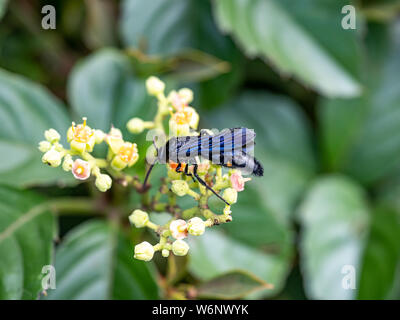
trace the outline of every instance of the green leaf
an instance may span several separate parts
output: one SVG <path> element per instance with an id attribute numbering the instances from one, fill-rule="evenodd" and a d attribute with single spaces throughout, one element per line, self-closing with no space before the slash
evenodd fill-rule
<path id="1" fill-rule="evenodd" d="M 3 70 L 0 70 L 0 151 L 2 156 L 0 160 L 0 183 L 17 186 L 28 186 L 37 184 L 70 183 L 74 181 L 71 175 L 63 172 L 61 168 L 56 169 L 45 166 L 41 161 L 41 154 L 37 148 L 39 141 L 44 140 L 44 131 L 50 128 L 56 129 L 60 134 L 65 136 L 70 120 L 62 103 L 42 87 L 26 79 Z"/>
<path id="2" fill-rule="evenodd" d="M 238 270 L 236 271 L 232 271 L 212 279 L 200 285 L 197 289 L 197 293 L 196 297 L 203 299 L 240 299 L 253 292 L 264 289 L 271 289 L 272 286 L 260 279 L 259 279 L 253 275 L 243 271 Z"/>
<path id="3" fill-rule="evenodd" d="M 253 297 L 275 296 L 282 288 L 289 270 L 290 260 L 292 256 L 291 242 L 271 243 L 265 242 L 265 248 L 255 248 L 232 238 L 218 230 L 213 229 L 208 231 L 200 237 L 189 239 L 190 245 L 189 269 L 195 276 L 204 281 L 207 281 L 238 269 L 251 273 L 266 282 L 271 284 L 274 288 L 257 292 Z M 235 208 L 233 207 L 233 223 L 236 223 L 235 218 Z M 288 228 L 286 233 L 290 234 Z"/>
<path id="4" fill-rule="evenodd" d="M 6 187 L 0 185 L 0 299 L 36 299 L 42 288 L 41 280 L 44 275 L 42 271 L 43 266 L 52 264 L 53 243 L 52 242 L 55 230 L 55 225 L 53 216 L 49 211 L 44 203 L 42 198 L 31 192 L 24 191 L 20 191 Z"/>
<path id="5" fill-rule="evenodd" d="M 3 17 L 6 11 L 7 6 L 8 2 L 8 0 L 0 0 L 0 20 Z"/>
<path id="6" fill-rule="evenodd" d="M 300 243 L 301 265 L 303 273 L 306 293 L 309 298 L 316 299 L 350 299 L 355 298 L 356 290 L 346 289 L 341 285 L 345 276 L 343 267 L 347 265 L 354 268 L 356 276 L 360 274 L 361 266 L 361 255 L 365 245 L 367 232 L 369 224 L 369 215 L 364 192 L 361 187 L 344 177 L 329 177 L 321 178 L 315 182 L 301 206 L 299 217 L 302 228 L 302 235 Z"/>
<path id="7" fill-rule="evenodd" d="M 287 217 L 291 214 L 296 203 L 316 170 L 315 156 L 313 151 L 309 124 L 298 105 L 286 97 L 271 94 L 264 91 L 246 91 L 233 99 L 217 112 L 211 114 L 206 117 L 211 127 L 214 126 L 220 130 L 224 128 L 244 127 L 253 128 L 257 135 L 256 139 L 255 156 L 260 160 L 264 167 L 264 178 L 255 178 L 247 185 L 256 185 L 259 193 L 265 200 L 269 207 L 278 213 Z"/>
<path id="8" fill-rule="evenodd" d="M 397 167 L 400 160 L 400 115 L 398 105 L 400 97 L 400 62 L 398 58 L 400 51 L 400 44 L 398 40 L 398 33 L 393 29 L 389 38 L 389 44 L 381 44 L 378 40 L 388 38 L 386 32 L 371 32 L 375 37 L 368 40 L 374 45 L 369 51 L 370 55 L 368 62 L 368 71 L 369 90 L 361 98 L 349 100 L 339 99 L 322 101 L 320 118 L 322 130 L 323 152 L 325 165 L 331 170 L 340 170 L 354 177 L 363 183 L 370 184 L 387 175 Z M 379 56 L 383 55 L 383 59 L 376 59 L 375 52 L 380 52 Z M 387 45 L 390 50 L 386 49 Z"/>
<path id="9" fill-rule="evenodd" d="M 218 64 L 214 63 L 215 59 L 209 59 L 209 63 L 194 70 L 190 68 L 191 74 L 185 71 L 185 77 L 194 82 L 201 76 L 212 76 L 221 75 L 213 79 L 193 85 L 198 101 L 197 105 L 208 107 L 220 104 L 235 91 L 242 78 L 243 70 L 243 56 L 230 39 L 219 32 L 213 20 L 209 1 L 186 0 L 156 0 L 152 1 L 130 0 L 123 0 L 121 9 L 122 15 L 120 27 L 121 36 L 126 47 L 135 48 L 151 56 L 182 56 L 193 50 L 201 51 L 217 58 Z M 182 76 L 182 64 L 177 64 L 178 69 L 171 76 Z M 219 60 L 227 61 L 222 64 Z"/>
<path id="10" fill-rule="evenodd" d="M 117 228 L 101 221 L 92 220 L 79 226 L 71 231 L 56 251 L 55 265 L 57 276 L 56 290 L 49 290 L 48 299 L 66 299 L 70 300 L 87 299 L 158 299 L 158 289 L 151 268 L 151 263 L 135 260 L 133 256 L 133 246 Z"/>
<path id="11" fill-rule="evenodd" d="M 377 208 L 373 213 L 371 225 L 371 229 L 367 245 L 364 254 L 362 271 L 359 283 L 358 299 L 392 299 L 393 297 L 396 281 L 397 271 L 400 259 L 400 243 L 399 239 L 400 231 L 400 213 L 386 205 Z M 397 278 L 397 284 L 400 284 L 398 280 Z"/>
<path id="12" fill-rule="evenodd" d="M 73 69 L 68 85 L 68 93 L 69 99 L 77 119 L 86 116 L 90 125 L 96 128 L 104 130 L 108 132 L 112 125 L 120 129 L 126 134 L 126 123 L 134 116 L 147 116 L 152 113 L 155 113 L 156 108 L 151 108 L 155 103 L 155 99 L 151 99 L 147 94 L 144 81 L 136 78 L 133 73 L 128 57 L 123 54 L 119 51 L 114 49 L 102 49 L 79 62 Z"/>
<path id="13" fill-rule="evenodd" d="M 221 29 L 232 34 L 250 57 L 260 56 L 275 67 L 284 75 L 293 75 L 306 85 L 312 87 L 325 95 L 333 97 L 338 96 L 344 97 L 357 96 L 361 93 L 361 86 L 357 78 L 360 55 L 355 30 L 345 30 L 340 27 L 343 16 L 341 12 L 342 6 L 349 4 L 344 0 L 332 0 L 323 2 L 315 0 L 294 1 L 288 0 L 234 0 L 230 1 L 216 0 L 215 5 L 216 17 Z"/>

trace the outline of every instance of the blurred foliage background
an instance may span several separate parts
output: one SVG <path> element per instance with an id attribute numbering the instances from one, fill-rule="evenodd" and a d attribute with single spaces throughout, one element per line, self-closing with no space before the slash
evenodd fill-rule
<path id="1" fill-rule="evenodd" d="M 398 299 L 400 295 L 400 26 L 397 18 L 400 11 L 400 2 L 396 0 L 343 1 L 339 0 L 84 0 L 57 1 L 21 0 L 0 0 L 0 266 L 0 299 L 106 299 L 211 298 L 332 299 Z M 94 190 L 91 182 L 77 185 L 70 175 L 42 165 L 37 147 L 45 129 L 52 127 L 64 133 L 73 119 L 87 116 L 91 126 L 107 131 L 112 123 L 146 150 L 144 136 L 129 136 L 125 128 L 126 122 L 134 116 L 151 118 L 155 112 L 155 101 L 146 95 L 144 80 L 151 75 L 160 76 L 172 88 L 186 86 L 195 91 L 194 106 L 199 110 L 202 128 L 250 127 L 257 131 L 256 155 L 265 166 L 265 176 L 248 184 L 233 209 L 233 222 L 213 229 L 190 241 L 190 256 L 183 258 L 170 257 L 147 263 L 133 259 L 133 244 L 153 235 L 130 229 L 127 216 L 138 204 L 138 195 L 117 185 L 105 195 Z M 55 263 L 57 289 L 41 293 L 42 266 Z M 356 6 L 357 30 L 344 30 L 341 26 L 343 5 Z M 56 30 L 43 30 L 41 8 L 47 4 L 55 5 Z M 354 266 L 357 288 L 345 290 L 342 285 L 345 265 Z M 143 177 L 144 161 L 133 172 Z M 265 282 L 273 284 L 274 289 L 265 289 Z"/>

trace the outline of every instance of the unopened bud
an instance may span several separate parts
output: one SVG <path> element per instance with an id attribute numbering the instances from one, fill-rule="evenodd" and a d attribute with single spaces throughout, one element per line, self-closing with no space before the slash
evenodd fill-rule
<path id="1" fill-rule="evenodd" d="M 179 196 L 183 196 L 186 195 L 189 190 L 189 186 L 186 181 L 182 180 L 173 180 L 172 183 L 171 189 L 175 194 Z"/>
<path id="2" fill-rule="evenodd" d="M 52 145 L 51 144 L 50 142 L 46 141 L 43 141 L 39 142 L 38 150 L 39 149 L 42 153 L 46 152 L 50 150 Z"/>
<path id="3" fill-rule="evenodd" d="M 231 188 L 226 188 L 223 194 L 223 197 L 228 203 L 233 204 L 237 202 L 237 191 L 235 189 Z"/>
<path id="4" fill-rule="evenodd" d="M 184 256 L 188 253 L 189 249 L 189 246 L 185 241 L 181 240 L 175 240 L 172 245 L 172 249 L 173 253 L 177 256 Z"/>
<path id="5" fill-rule="evenodd" d="M 48 142 L 53 143 L 58 142 L 60 139 L 60 134 L 54 129 L 48 129 L 50 130 L 46 130 L 44 134 L 45 137 Z"/>
<path id="6" fill-rule="evenodd" d="M 148 242 L 145 241 L 135 246 L 134 253 L 134 258 L 139 259 L 137 260 L 150 261 L 153 257 L 154 253 L 154 249 L 152 245 Z"/>
<path id="7" fill-rule="evenodd" d="M 198 236 L 202 235 L 205 231 L 205 223 L 202 219 L 198 217 L 194 217 L 188 221 L 187 228 L 188 231 L 191 235 Z"/>
<path id="8" fill-rule="evenodd" d="M 164 257 L 168 257 L 169 255 L 169 250 L 165 249 L 163 249 L 162 252 L 162 256 Z"/>
<path id="9" fill-rule="evenodd" d="M 104 192 L 105 192 L 111 188 L 112 184 L 112 180 L 110 176 L 106 174 L 99 174 L 96 179 L 95 182 L 95 184 L 99 191 Z"/>
<path id="10" fill-rule="evenodd" d="M 146 87 L 149 94 L 152 95 L 156 96 L 164 91 L 165 87 L 165 86 L 164 82 L 159 79 L 159 78 L 152 76 L 146 80 Z"/>
<path id="11" fill-rule="evenodd" d="M 182 101 L 186 104 L 188 104 L 192 102 L 193 100 L 193 91 L 191 89 L 187 88 L 183 88 L 179 90 L 178 93 Z"/>
<path id="12" fill-rule="evenodd" d="M 64 159 L 62 167 L 64 171 L 71 171 L 72 167 L 74 162 L 71 155 L 69 154 L 67 154 Z"/>
<path id="13" fill-rule="evenodd" d="M 145 227 L 148 222 L 149 222 L 149 218 L 148 214 L 144 211 L 137 209 L 133 211 L 133 213 L 129 216 L 129 220 L 133 225 L 134 223 L 135 227 L 140 228 Z"/>
<path id="14" fill-rule="evenodd" d="M 127 124 L 127 128 L 131 133 L 138 134 L 142 132 L 145 129 L 144 122 L 142 119 L 138 118 L 133 118 L 129 120 Z"/>
<path id="15" fill-rule="evenodd" d="M 53 149 L 51 149 L 45 153 L 42 158 L 42 162 L 49 165 L 53 167 L 57 167 L 61 164 L 62 158 L 62 154 L 59 152 Z"/>

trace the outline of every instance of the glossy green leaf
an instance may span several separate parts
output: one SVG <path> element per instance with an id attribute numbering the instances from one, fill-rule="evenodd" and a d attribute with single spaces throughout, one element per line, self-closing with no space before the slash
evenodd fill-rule
<path id="1" fill-rule="evenodd" d="M 315 182 L 301 206 L 299 218 L 302 228 L 300 243 L 301 266 L 303 274 L 306 293 L 309 299 L 352 299 L 356 297 L 356 290 L 346 287 L 348 273 L 354 271 L 356 277 L 360 274 L 362 253 L 365 245 L 369 222 L 369 214 L 364 192 L 362 188 L 347 178 L 331 176 L 325 178 L 321 178 Z"/>
<path id="2" fill-rule="evenodd" d="M 42 198 L 31 192 L 24 191 L 20 191 L 6 187 L 0 187 L 0 299 L 36 299 L 42 288 L 41 280 L 45 273 L 42 274 L 42 267 L 52 264 L 53 242 L 52 242 L 55 230 L 55 225 L 53 215 L 47 210 Z"/>
<path id="3" fill-rule="evenodd" d="M 341 170 L 368 184 L 372 183 L 387 175 L 397 167 L 400 160 L 400 133 L 398 129 L 400 125 L 399 101 L 400 97 L 400 61 L 398 57 L 400 53 L 400 45 L 398 41 L 398 32 L 392 31 L 393 47 L 386 53 L 386 48 L 381 49 L 379 39 L 388 37 L 384 32 L 377 33 L 371 40 L 374 52 L 380 51 L 384 58 L 380 60 L 373 55 L 368 62 L 369 91 L 360 98 L 351 100 L 338 99 L 334 100 L 326 100 L 322 101 L 320 120 L 321 120 L 324 160 L 327 167 L 332 170 Z"/>
<path id="4" fill-rule="evenodd" d="M 0 0 L 0 20 L 3 17 L 6 11 L 7 6 L 8 2 L 8 0 Z"/>
<path id="5" fill-rule="evenodd" d="M 222 275 L 212 279 L 200 285 L 197 289 L 196 297 L 200 298 L 217 299 L 240 299 L 253 292 L 264 289 L 271 289 L 272 286 L 251 274 L 238 270 L 236 270 Z"/>
<path id="6" fill-rule="evenodd" d="M 296 203 L 316 170 L 316 163 L 312 143 L 309 124 L 298 106 L 294 102 L 287 98 L 262 91 L 246 91 L 233 99 L 217 112 L 207 116 L 206 127 L 215 127 L 219 130 L 225 128 L 244 127 L 253 128 L 257 135 L 256 139 L 255 156 L 260 160 L 264 167 L 264 178 L 253 178 L 249 185 L 257 185 L 257 192 L 263 197 L 270 208 L 286 217 L 290 215 Z"/>
<path id="7" fill-rule="evenodd" d="M 189 81 L 196 81 L 201 75 L 203 82 L 192 84 L 196 92 L 197 104 L 207 108 L 221 103 L 234 92 L 241 80 L 243 71 L 243 59 L 242 55 L 230 39 L 219 32 L 214 22 L 209 1 L 185 0 L 156 0 L 152 1 L 130 0 L 123 0 L 121 9 L 122 15 L 120 29 L 122 38 L 126 47 L 135 48 L 151 56 L 175 56 L 179 57 L 188 53 L 194 49 L 218 58 L 217 60 L 209 59 L 209 63 L 202 66 L 197 64 L 197 68 L 193 70 L 193 64 L 187 65 L 177 64 L 178 69 L 171 73 L 171 76 L 182 78 L 182 67 L 186 67 L 185 78 Z M 211 80 L 206 79 L 221 74 L 223 74 Z M 223 64 L 218 60 L 223 60 Z"/>
<path id="8" fill-rule="evenodd" d="M 321 2 L 316 0 L 293 1 L 289 0 L 234 0 L 230 1 L 216 0 L 215 5 L 216 18 L 222 30 L 232 34 L 250 57 L 259 56 L 269 62 L 285 75 L 293 75 L 306 85 L 312 87 L 327 96 L 358 96 L 361 92 L 361 87 L 357 75 L 360 55 L 357 45 L 355 30 L 345 30 L 339 26 L 343 17 L 340 10 L 349 2 L 334 0 Z"/>
<path id="9" fill-rule="evenodd" d="M 134 76 L 132 67 L 127 57 L 119 51 L 114 49 L 103 49 L 82 60 L 75 66 L 69 79 L 68 88 L 68 96 L 74 112 L 77 119 L 86 116 L 88 119 L 88 124 L 96 128 L 104 130 L 108 132 L 112 124 L 126 133 L 126 123 L 134 116 L 147 116 L 150 114 L 155 114 L 155 100 L 148 96 L 145 87 L 144 80 L 139 80 Z"/>
<path id="10" fill-rule="evenodd" d="M 358 299 L 391 299 L 396 298 L 395 286 L 400 284 L 399 279 L 396 280 L 400 258 L 400 215 L 398 211 L 386 205 L 379 207 L 373 211 L 370 234 L 364 254 L 362 272 L 359 280 Z"/>
<path id="11" fill-rule="evenodd" d="M 44 140 L 44 131 L 50 128 L 56 129 L 60 134 L 65 136 L 70 120 L 62 103 L 50 94 L 47 90 L 31 81 L 3 70 L 0 70 L 0 151 L 1 156 L 0 163 L 0 183 L 18 186 L 27 186 L 39 184 L 47 184 L 58 183 L 62 184 L 74 182 L 71 175 L 66 173 L 60 168 L 55 169 L 45 166 L 41 161 L 41 154 L 37 148 L 39 141 Z"/>
<path id="12" fill-rule="evenodd" d="M 57 250 L 55 260 L 55 266 L 57 274 L 57 286 L 55 290 L 49 290 L 48 299 L 69 299 L 73 300 L 88 299 L 158 299 L 158 290 L 151 267 L 151 263 L 135 260 L 133 256 L 133 246 L 117 228 L 105 222 L 93 220 L 80 225 L 69 233 Z"/>

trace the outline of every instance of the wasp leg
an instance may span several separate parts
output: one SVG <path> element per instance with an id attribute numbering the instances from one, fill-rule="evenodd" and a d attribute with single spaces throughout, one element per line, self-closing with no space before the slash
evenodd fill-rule
<path id="1" fill-rule="evenodd" d="M 178 164 L 175 170 L 177 173 L 181 173 L 183 171 L 180 171 L 180 169 L 182 165 L 183 164 L 179 163 Z"/>
<path id="2" fill-rule="evenodd" d="M 201 184 L 207 188 L 209 190 L 215 194 L 215 195 L 229 206 L 230 204 L 214 190 L 210 187 L 207 184 L 202 178 L 201 179 L 197 173 L 197 171 L 198 165 L 196 164 L 195 163 L 193 173 L 196 178 L 199 182 Z"/>
<path id="3" fill-rule="evenodd" d="M 187 176 L 190 176 L 195 183 L 196 181 L 194 178 L 192 173 L 189 173 L 189 165 L 186 165 L 184 170 L 184 174 Z"/>

